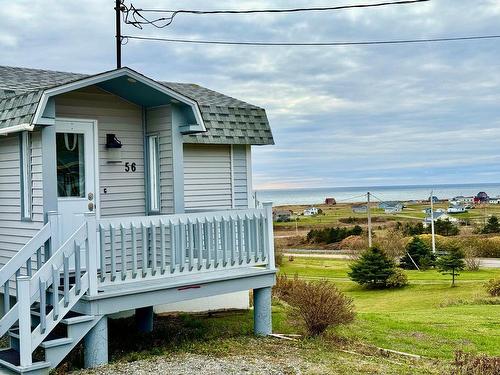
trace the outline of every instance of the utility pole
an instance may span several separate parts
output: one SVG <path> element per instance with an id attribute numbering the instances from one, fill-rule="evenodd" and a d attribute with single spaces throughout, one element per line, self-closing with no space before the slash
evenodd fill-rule
<path id="1" fill-rule="evenodd" d="M 367 194 L 367 208 L 368 226 L 368 241 L 369 247 L 372 247 L 372 225 L 371 220 L 370 203 L 370 199 L 371 195 L 369 191 Z"/>
<path id="2" fill-rule="evenodd" d="M 121 0 L 115 0 L 115 12 L 116 34 L 116 61 L 117 69 L 121 69 L 121 45 L 122 41 L 121 30 Z"/>
<path id="3" fill-rule="evenodd" d="M 431 231 L 432 247 L 432 251 L 434 255 L 436 252 L 435 235 L 434 218 L 433 199 L 434 201 L 433 191 L 431 191 L 430 200 L 430 204 L 431 210 L 430 215 L 431 213 Z"/>

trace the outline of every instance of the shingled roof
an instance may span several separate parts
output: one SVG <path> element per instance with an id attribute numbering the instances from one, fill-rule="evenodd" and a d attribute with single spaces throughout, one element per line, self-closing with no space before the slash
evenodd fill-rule
<path id="1" fill-rule="evenodd" d="M 246 144 L 259 145 L 274 144 L 273 138 L 265 110 L 261 108 L 195 84 L 164 82 L 157 81 L 162 85 L 184 96 L 196 101 L 200 110 L 207 132 L 196 134 L 184 135 L 184 142 L 189 143 L 228 144 Z M 31 123 L 39 102 L 44 90 L 78 80 L 90 76 L 82 74 L 4 66 L 0 66 L 0 129 L 23 124 Z"/>

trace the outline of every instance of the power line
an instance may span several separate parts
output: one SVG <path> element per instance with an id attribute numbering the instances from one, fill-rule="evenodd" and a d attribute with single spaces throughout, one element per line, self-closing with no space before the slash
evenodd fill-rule
<path id="1" fill-rule="evenodd" d="M 450 42 L 459 41 L 487 40 L 490 39 L 499 39 L 500 35 L 488 35 L 476 36 L 454 37 L 433 38 L 417 39 L 382 40 L 365 41 L 340 42 L 274 42 L 252 41 L 238 41 L 208 40 L 186 39 L 171 38 L 151 37 L 145 37 L 130 35 L 124 35 L 122 39 L 129 39 L 164 42 L 195 44 L 224 45 L 255 46 L 335 46 L 352 46 L 375 45 L 417 44 L 422 43 Z"/>
<path id="2" fill-rule="evenodd" d="M 287 13 L 310 12 L 330 11 L 363 8 L 380 7 L 396 5 L 407 5 L 417 3 L 427 2 L 431 0 L 405 0 L 389 2 L 382 2 L 370 4 L 360 4 L 325 7 L 310 7 L 282 9 L 263 9 L 241 10 L 210 10 L 206 11 L 200 10 L 192 10 L 182 9 L 178 10 L 150 9 L 137 8 L 132 4 L 128 7 L 124 4 L 124 0 L 121 3 L 125 23 L 136 27 L 142 29 L 142 25 L 150 25 L 159 28 L 163 28 L 172 24 L 176 16 L 180 14 L 205 15 L 228 14 L 251 14 L 274 13 Z M 140 13 L 166 13 L 170 15 L 150 20 Z"/>

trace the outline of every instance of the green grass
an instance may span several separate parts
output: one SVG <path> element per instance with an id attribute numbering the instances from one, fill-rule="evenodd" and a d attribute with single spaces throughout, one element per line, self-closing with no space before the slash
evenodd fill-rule
<path id="1" fill-rule="evenodd" d="M 281 273 L 308 278 L 328 278 L 354 300 L 357 313 L 356 324 L 341 328 L 338 333 L 350 338 L 370 343 L 376 346 L 435 358 L 450 359 L 458 349 L 496 356 L 500 355 L 500 301 L 489 298 L 483 288 L 483 284 L 492 277 L 500 275 L 500 270 L 487 269 L 475 272 L 463 271 L 458 278 L 457 287 L 451 289 L 449 276 L 441 274 L 434 270 L 408 272 L 410 287 L 396 290 L 366 290 L 348 280 L 348 261 L 344 260 L 305 258 L 295 257 L 293 263 L 287 260 L 280 269 Z"/>

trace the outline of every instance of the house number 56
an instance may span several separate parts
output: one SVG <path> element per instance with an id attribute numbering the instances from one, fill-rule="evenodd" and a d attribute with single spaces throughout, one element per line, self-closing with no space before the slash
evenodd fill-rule
<path id="1" fill-rule="evenodd" d="M 135 172 L 136 170 L 136 164 L 135 162 L 131 163 L 127 162 L 125 164 L 125 172 Z"/>

